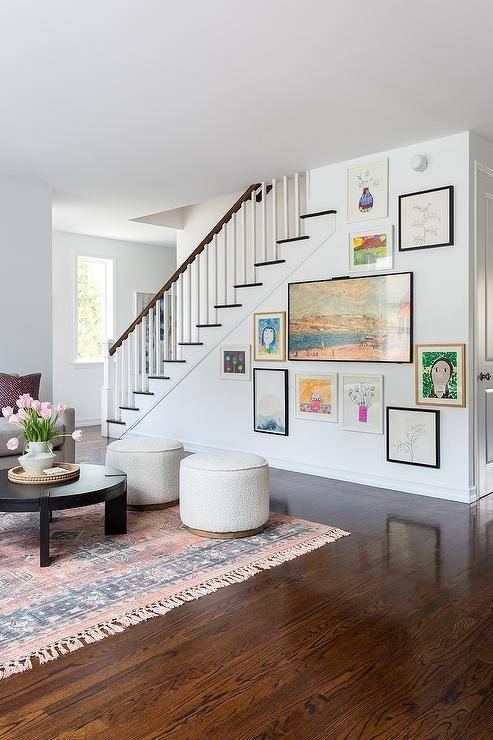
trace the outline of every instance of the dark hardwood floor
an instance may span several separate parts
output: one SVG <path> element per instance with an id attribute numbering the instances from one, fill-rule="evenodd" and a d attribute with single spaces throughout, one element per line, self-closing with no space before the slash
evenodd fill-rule
<path id="1" fill-rule="evenodd" d="M 221 738 L 240 740 L 255 738 L 493 738 L 493 495 L 472 506 L 371 488 L 272 469 L 272 510 L 339 526 L 351 532 L 351 536 L 137 626 L 46 665 L 0 682 L 0 737 L 12 739 L 95 738 Z M 79 447 L 79 460 L 103 462 L 105 442 L 91 429 Z"/>

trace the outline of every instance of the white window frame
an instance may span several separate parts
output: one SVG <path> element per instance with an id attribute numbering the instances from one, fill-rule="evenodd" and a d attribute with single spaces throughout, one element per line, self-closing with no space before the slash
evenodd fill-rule
<path id="1" fill-rule="evenodd" d="M 84 358 L 78 358 L 78 270 L 80 262 L 85 262 L 103 264 L 105 267 L 105 300 L 104 329 L 103 333 L 105 342 L 113 337 L 115 314 L 115 260 L 112 258 L 89 256 L 82 253 L 76 253 L 74 256 L 74 271 L 73 294 L 74 307 L 73 314 L 74 319 L 73 342 L 73 364 L 78 367 L 92 368 L 104 364 L 104 356 L 98 359 Z"/>

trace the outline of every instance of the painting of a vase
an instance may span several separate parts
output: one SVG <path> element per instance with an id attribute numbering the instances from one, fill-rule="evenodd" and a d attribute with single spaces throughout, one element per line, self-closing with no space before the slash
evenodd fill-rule
<path id="1" fill-rule="evenodd" d="M 388 217 L 388 159 L 378 160 L 367 165 L 356 165 L 347 169 L 346 217 L 347 222 L 361 222 L 371 219 Z"/>
<path id="2" fill-rule="evenodd" d="M 364 187 L 360 198 L 358 204 L 359 211 L 363 213 L 368 213 L 373 207 L 374 200 L 372 195 L 368 187 Z"/>

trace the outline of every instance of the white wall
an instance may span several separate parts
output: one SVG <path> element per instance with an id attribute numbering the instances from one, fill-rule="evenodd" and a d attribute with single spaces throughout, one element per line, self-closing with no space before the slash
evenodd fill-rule
<path id="1" fill-rule="evenodd" d="M 53 282 L 54 302 L 53 307 L 54 365 L 54 398 L 75 407 L 79 426 L 100 421 L 101 389 L 103 382 L 103 364 L 79 364 L 75 362 L 75 336 L 74 309 L 76 257 L 80 255 L 114 259 L 115 309 L 115 340 L 126 329 L 135 316 L 134 309 L 136 291 L 156 293 L 175 269 L 176 263 L 175 249 L 61 232 L 53 232 Z"/>
<path id="2" fill-rule="evenodd" d="M 0 372 L 25 374 L 35 372 L 42 372 L 40 398 L 52 399 L 52 336 L 51 243 L 52 237 L 51 216 L 52 200 L 50 187 L 44 185 L 4 178 L 0 178 L 0 273 L 1 277 L 0 304 L 1 325 L 0 334 Z"/>
<path id="3" fill-rule="evenodd" d="M 295 372 L 338 372 L 340 386 L 343 373 L 384 374 L 384 405 L 415 406 L 414 368 L 413 364 L 285 362 L 274 366 L 289 368 L 290 402 L 290 432 L 287 438 L 254 433 L 252 417 L 252 383 L 221 380 L 218 376 L 218 357 L 215 351 L 188 378 L 145 418 L 136 432 L 179 437 L 191 448 L 212 447 L 247 450 L 265 455 L 276 466 L 396 489 L 464 501 L 469 501 L 469 408 L 441 408 L 441 468 L 437 470 L 385 462 L 385 436 L 343 431 L 341 423 L 327 424 L 294 418 Z M 467 133 L 373 155 L 389 157 L 390 214 L 387 220 L 371 222 L 371 227 L 386 223 L 397 225 L 397 195 L 450 184 L 455 185 L 455 242 L 454 246 L 400 253 L 395 249 L 394 270 L 414 272 L 414 343 L 465 343 L 468 352 L 470 338 L 469 315 L 469 138 Z M 338 210 L 336 234 L 291 277 L 291 281 L 321 279 L 348 273 L 348 232 L 359 230 L 358 224 L 347 224 L 345 217 L 346 168 L 351 161 L 312 170 L 311 175 L 309 211 L 318 211 L 333 207 Z M 287 310 L 287 287 L 284 283 L 258 310 Z M 252 322 L 249 314 L 240 326 L 227 338 L 230 343 L 252 343 Z M 409 159 L 415 153 L 426 154 L 431 165 L 422 175 L 411 170 Z"/>
<path id="4" fill-rule="evenodd" d="M 184 211 L 184 229 L 177 231 L 177 265 L 179 266 L 198 245 L 241 195 L 243 191 L 228 194 L 196 204 L 187 207 Z"/>

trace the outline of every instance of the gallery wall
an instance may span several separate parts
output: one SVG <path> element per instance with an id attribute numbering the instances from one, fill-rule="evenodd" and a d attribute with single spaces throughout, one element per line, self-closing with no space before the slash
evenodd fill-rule
<path id="1" fill-rule="evenodd" d="M 0 182 L 0 271 L 2 278 L 0 294 L 0 311 L 2 318 L 0 350 L 0 372 L 23 374 L 42 372 L 40 398 L 52 399 L 52 345 L 51 334 L 52 308 L 51 275 L 52 201 L 51 189 L 46 185 L 1 177 Z"/>
<path id="2" fill-rule="evenodd" d="M 393 489 L 464 501 L 470 499 L 469 402 L 471 383 L 467 379 L 465 408 L 441 408 L 441 467 L 437 469 L 386 462 L 385 435 L 348 431 L 342 429 L 340 404 L 337 424 L 296 418 L 294 412 L 295 374 L 302 372 L 339 374 L 339 399 L 343 374 L 383 374 L 384 406 L 415 407 L 415 364 L 287 361 L 269 365 L 289 370 L 289 436 L 277 436 L 253 432 L 252 382 L 220 379 L 218 353 L 214 352 L 138 425 L 137 433 L 179 437 L 191 451 L 212 448 L 246 450 L 264 455 L 273 466 Z M 374 154 L 310 171 L 310 212 L 333 208 L 338 210 L 335 234 L 291 277 L 290 282 L 320 279 L 348 275 L 348 233 L 364 228 L 364 224 L 346 223 L 346 169 L 356 164 L 375 161 L 385 157 L 389 158 L 389 216 L 366 224 L 374 227 L 394 225 L 394 272 L 414 272 L 414 344 L 465 344 L 467 357 L 470 337 L 469 295 L 469 135 L 464 133 L 403 148 Z M 397 251 L 397 195 L 450 185 L 455 189 L 455 236 L 453 246 L 403 252 Z M 257 311 L 287 311 L 287 283 L 266 298 Z M 233 344 L 252 344 L 252 316 L 248 316 L 226 339 Z M 415 154 L 426 154 L 429 166 L 421 173 L 410 168 L 410 157 Z M 252 367 L 263 367 L 266 363 L 254 362 Z"/>
<path id="3" fill-rule="evenodd" d="M 114 260 L 114 315 L 115 339 L 125 330 L 134 318 L 135 292 L 156 293 L 176 268 L 175 248 L 163 247 L 62 232 L 53 232 L 53 344 L 54 394 L 55 400 L 64 402 L 76 408 L 77 424 L 83 426 L 99 423 L 101 414 L 101 390 L 103 383 L 103 363 L 79 363 L 75 361 L 75 323 L 74 319 L 75 267 L 77 256 L 98 257 Z"/>

